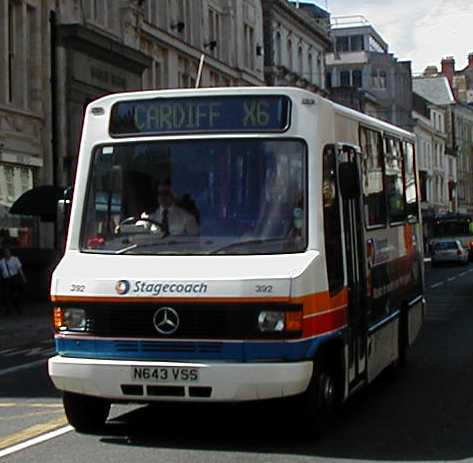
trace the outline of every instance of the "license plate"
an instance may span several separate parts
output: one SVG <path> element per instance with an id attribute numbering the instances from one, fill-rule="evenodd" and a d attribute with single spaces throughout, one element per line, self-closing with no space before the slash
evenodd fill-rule
<path id="1" fill-rule="evenodd" d="M 199 381 L 199 368 L 179 367 L 132 367 L 132 380 L 137 381 L 141 381 L 163 383 L 195 383 Z"/>

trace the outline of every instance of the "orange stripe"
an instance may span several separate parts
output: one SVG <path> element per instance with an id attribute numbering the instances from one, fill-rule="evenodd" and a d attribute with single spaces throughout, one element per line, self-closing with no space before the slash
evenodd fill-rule
<path id="1" fill-rule="evenodd" d="M 309 337 L 319 335 L 326 333 L 335 331 L 344 327 L 347 323 L 347 312 L 346 308 L 342 308 L 342 309 L 329 313 L 324 314 L 304 320 L 303 329 L 303 337 Z"/>
<path id="2" fill-rule="evenodd" d="M 298 303 L 303 304 L 304 308 L 303 315 L 305 316 L 315 314 L 348 305 L 348 292 L 347 288 L 344 288 L 332 297 L 330 295 L 328 291 L 291 299 L 293 303 Z"/>

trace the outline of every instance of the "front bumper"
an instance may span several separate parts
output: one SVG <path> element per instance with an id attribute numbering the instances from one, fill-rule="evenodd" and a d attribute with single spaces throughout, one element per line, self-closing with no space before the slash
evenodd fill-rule
<path id="1" fill-rule="evenodd" d="M 286 397 L 296 395 L 303 392 L 307 389 L 312 375 L 313 365 L 311 361 L 288 363 L 200 363 L 131 361 L 84 359 L 56 356 L 49 360 L 49 374 L 55 386 L 61 390 L 105 398 L 112 400 L 125 400 L 151 402 L 156 401 L 246 401 Z M 148 388 L 157 384 L 144 381 L 138 382 L 132 380 L 132 367 L 179 367 L 198 368 L 200 373 L 198 384 L 166 383 L 166 386 L 177 386 L 184 390 L 181 396 L 161 394 L 157 396 L 149 393 L 153 388 Z M 190 392 L 190 388 L 196 386 L 211 391 L 208 397 L 195 397 Z M 130 388 L 122 386 L 142 386 L 142 394 L 129 394 Z"/>

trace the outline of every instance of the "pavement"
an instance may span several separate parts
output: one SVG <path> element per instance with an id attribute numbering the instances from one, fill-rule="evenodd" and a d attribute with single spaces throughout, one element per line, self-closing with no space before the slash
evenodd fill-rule
<path id="1" fill-rule="evenodd" d="M 49 339 L 53 340 L 52 315 L 52 304 L 48 301 L 31 301 L 25 300 L 22 305 L 22 315 L 12 314 L 5 316 L 0 309 L 0 349 L 7 349 L 25 346 Z"/>

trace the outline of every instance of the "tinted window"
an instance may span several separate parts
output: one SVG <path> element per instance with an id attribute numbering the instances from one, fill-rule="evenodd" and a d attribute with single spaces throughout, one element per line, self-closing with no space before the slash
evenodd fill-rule
<path id="1" fill-rule="evenodd" d="M 405 220 L 406 212 L 404 192 L 403 169 L 403 164 L 400 141 L 388 137 L 385 141 L 385 181 L 390 222 L 400 222 Z"/>
<path id="2" fill-rule="evenodd" d="M 417 192 L 415 170 L 414 153 L 414 148 L 412 143 L 404 142 L 404 157 L 405 179 L 406 210 L 408 216 L 418 218 Z"/>
<path id="3" fill-rule="evenodd" d="M 362 175 L 364 206 L 365 217 L 367 226 L 374 226 L 385 225 L 386 221 L 386 207 L 384 186 L 383 179 L 383 159 L 381 141 L 381 135 L 377 132 L 364 128 L 360 128 L 360 143 L 362 151 Z"/>
<path id="4" fill-rule="evenodd" d="M 325 249 L 329 289 L 331 295 L 338 291 L 343 287 L 343 261 L 341 231 L 341 223 L 339 205 L 339 200 L 337 191 L 336 168 L 336 161 L 335 152 L 333 146 L 329 146 L 325 148 L 323 159 L 323 182 L 322 191 L 323 199 L 324 221 Z"/>
<path id="5" fill-rule="evenodd" d="M 303 142 L 287 140 L 221 139 L 215 140 L 170 141 L 154 141 L 114 144 L 97 148 L 94 153 L 88 189 L 88 198 L 83 222 L 82 249 L 89 252 L 143 254 L 271 254 L 301 252 L 305 249 L 307 224 L 305 202 L 305 174 L 306 152 Z"/>

